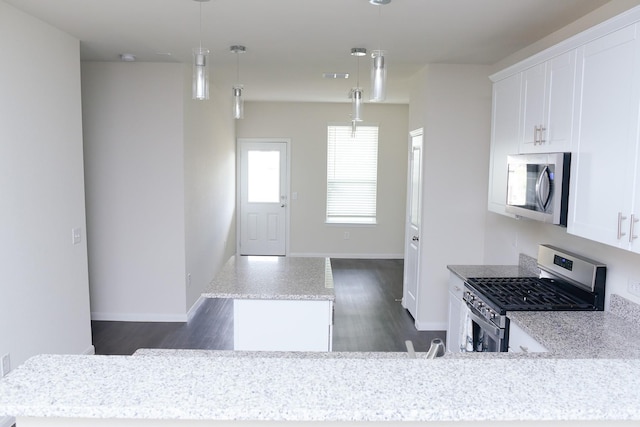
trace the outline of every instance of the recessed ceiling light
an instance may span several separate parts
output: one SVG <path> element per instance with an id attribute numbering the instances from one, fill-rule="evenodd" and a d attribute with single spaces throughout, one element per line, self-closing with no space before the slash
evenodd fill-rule
<path id="1" fill-rule="evenodd" d="M 332 79 L 348 79 L 349 77 L 349 73 L 338 73 L 335 72 L 331 73 L 323 73 L 323 78 Z"/>
<path id="2" fill-rule="evenodd" d="M 137 59 L 136 58 L 133 54 L 125 53 L 123 54 L 121 54 L 120 57 L 121 61 L 126 62 L 133 62 Z"/>
<path id="3" fill-rule="evenodd" d="M 369 3 L 373 5 L 385 5 L 390 3 L 392 1 L 390 0 L 369 0 Z"/>

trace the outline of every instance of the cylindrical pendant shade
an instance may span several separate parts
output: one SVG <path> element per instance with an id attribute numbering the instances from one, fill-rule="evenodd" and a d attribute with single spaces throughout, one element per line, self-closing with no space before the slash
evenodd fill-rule
<path id="1" fill-rule="evenodd" d="M 193 49 L 193 70 L 192 93 L 193 100 L 205 100 L 209 99 L 209 82 L 208 59 L 209 49 L 199 47 Z"/>
<path id="2" fill-rule="evenodd" d="M 382 51 L 374 51 L 372 54 L 373 62 L 372 60 L 371 79 L 371 102 L 377 102 L 384 101 L 386 97 L 386 68 L 384 55 Z"/>
<path id="3" fill-rule="evenodd" d="M 362 121 L 362 88 L 354 88 L 352 95 L 352 120 L 356 122 Z"/>
<path id="4" fill-rule="evenodd" d="M 242 91 L 243 87 L 241 85 L 237 85 L 233 87 L 233 115 L 234 119 L 244 119 L 244 103 L 242 95 Z"/>

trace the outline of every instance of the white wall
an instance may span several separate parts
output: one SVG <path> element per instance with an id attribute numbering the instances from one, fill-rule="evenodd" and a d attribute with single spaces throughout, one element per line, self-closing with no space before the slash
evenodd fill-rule
<path id="1" fill-rule="evenodd" d="M 77 353 L 92 352 L 90 324 L 84 201 L 79 46 L 78 40 L 14 9 L 0 0 L 0 50 L 2 57 L 0 76 L 0 355 L 10 354 L 12 366 L 16 366 L 35 354 L 44 353 Z M 82 239 L 80 244 L 72 245 L 71 229 L 81 227 Z"/>
<path id="2" fill-rule="evenodd" d="M 235 249 L 235 129 L 231 115 L 230 96 L 225 97 L 212 87 L 210 100 L 202 102 L 191 100 L 191 70 L 188 65 L 164 63 L 119 63 L 94 62 L 82 64 L 83 102 L 87 198 L 87 217 L 89 233 L 89 265 L 92 319 L 97 320 L 163 321 L 185 321 L 201 293 Z"/>
<path id="3" fill-rule="evenodd" d="M 375 104 L 366 104 L 362 112 L 366 123 L 379 124 L 379 138 L 377 226 L 350 226 L 325 224 L 326 204 L 326 164 L 327 124 L 332 123 L 349 123 L 350 103 L 287 103 L 247 102 L 245 106 L 245 119 L 238 122 L 238 138 L 265 138 L 278 137 L 291 139 L 291 191 L 298 194 L 298 200 L 290 200 L 290 255 L 330 255 L 335 257 L 402 258 L 404 251 L 404 233 L 407 168 L 408 110 L 407 105 Z M 350 239 L 344 240 L 344 232 L 349 232 Z"/>
<path id="4" fill-rule="evenodd" d="M 97 320 L 182 320 L 185 313 L 184 153 L 183 142 L 183 66 L 179 64 L 117 63 L 96 62 L 82 64 L 84 132 L 89 261 L 92 319 Z"/>
<path id="5" fill-rule="evenodd" d="M 191 85 L 192 73 L 190 67 L 184 67 L 184 196 L 186 273 L 191 275 L 191 281 L 187 280 L 186 297 L 186 305 L 187 311 L 194 304 L 225 262 L 235 251 L 235 124 L 231 114 L 231 91 L 211 89 L 211 100 L 204 102 L 191 100 Z"/>
<path id="6" fill-rule="evenodd" d="M 439 330 L 446 329 L 448 295 L 447 291 L 448 275 L 447 264 L 480 264 L 483 258 L 488 174 L 491 100 L 491 87 L 486 66 L 433 64 L 426 67 L 414 78 L 411 94 L 410 115 L 410 130 L 424 128 L 423 171 L 423 200 L 418 301 L 416 325 L 420 330 Z"/>
<path id="7" fill-rule="evenodd" d="M 608 309 L 608 296 L 612 293 L 616 293 L 640 304 L 640 297 L 630 294 L 628 288 L 628 281 L 640 282 L 640 255 L 618 249 L 567 234 L 565 228 L 524 220 L 520 221 L 492 213 L 487 214 L 484 262 L 488 264 L 517 264 L 519 252 L 535 257 L 537 253 L 537 246 L 541 243 L 550 243 L 570 251 L 585 255 L 607 264 L 607 297 L 605 297 L 605 305 Z M 601 22 L 640 3 L 638 0 L 615 0 L 611 2 L 538 42 L 509 57 L 492 67 L 492 72 L 509 66 L 572 35 Z"/>

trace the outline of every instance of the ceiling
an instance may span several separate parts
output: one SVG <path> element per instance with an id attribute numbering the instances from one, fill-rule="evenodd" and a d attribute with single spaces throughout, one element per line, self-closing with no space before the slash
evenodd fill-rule
<path id="1" fill-rule="evenodd" d="M 387 103 L 407 103 L 409 78 L 427 63 L 491 64 L 536 41 L 606 3 L 609 0 L 394 0 L 386 6 L 374 6 L 363 0 L 212 0 L 205 2 L 186 0 L 6 0 L 3 1 L 78 38 L 81 42 L 81 59 L 85 61 L 118 61 L 120 53 L 132 53 L 138 61 L 191 63 L 191 48 L 198 46 L 200 38 L 200 7 L 202 11 L 202 46 L 211 49 L 211 81 L 218 87 L 231 87 L 236 80 L 238 62 L 246 100 L 347 102 L 348 90 L 356 84 L 358 60 L 349 54 L 352 47 L 387 50 L 388 82 Z M 367 97 L 369 81 L 369 57 L 359 59 L 360 81 Z M 352 75 L 348 80 L 322 79 L 323 72 L 348 72 Z M 239 56 L 229 51 L 230 45 L 246 45 L 247 52 Z"/>

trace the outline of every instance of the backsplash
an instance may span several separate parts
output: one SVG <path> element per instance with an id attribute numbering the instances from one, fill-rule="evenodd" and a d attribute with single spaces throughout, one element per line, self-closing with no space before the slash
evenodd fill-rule
<path id="1" fill-rule="evenodd" d="M 633 302 L 619 295 L 615 294 L 611 294 L 611 297 L 609 306 L 609 310 L 611 313 L 621 317 L 628 321 L 636 324 L 640 324 L 640 305 Z"/>
<path id="2" fill-rule="evenodd" d="M 537 265 L 537 259 L 522 253 L 519 253 L 519 261 L 518 266 L 522 269 L 531 272 L 533 276 L 537 276 L 541 273 Z"/>

